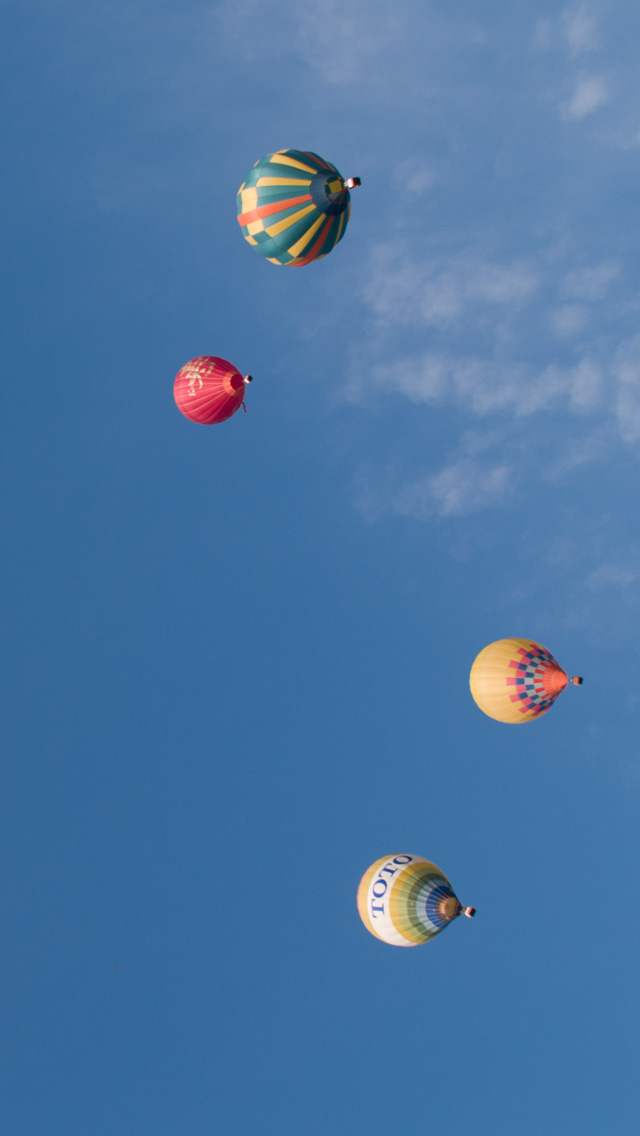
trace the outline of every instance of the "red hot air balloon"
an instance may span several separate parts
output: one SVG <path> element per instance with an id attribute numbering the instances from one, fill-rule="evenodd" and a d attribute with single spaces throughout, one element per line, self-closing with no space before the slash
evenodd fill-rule
<path id="1" fill-rule="evenodd" d="M 251 375 L 244 376 L 229 362 L 213 355 L 196 358 L 185 364 L 177 374 L 174 384 L 174 399 L 179 410 L 189 419 L 200 424 L 213 424 L 220 423 L 231 417 L 240 407 L 243 402 L 246 384 L 252 381 Z"/>

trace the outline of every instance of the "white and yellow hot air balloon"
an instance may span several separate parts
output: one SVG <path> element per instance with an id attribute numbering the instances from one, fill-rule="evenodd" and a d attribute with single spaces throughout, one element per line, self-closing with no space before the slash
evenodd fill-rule
<path id="1" fill-rule="evenodd" d="M 510 638 L 497 641 L 484 648 L 475 659 L 470 673 L 470 689 L 475 702 L 486 715 L 504 723 L 517 724 L 534 720 L 547 712 L 568 682 L 579 686 L 583 680 L 577 676 L 569 678 L 549 651 L 534 641 L 520 638 Z"/>
<path id="2" fill-rule="evenodd" d="M 358 912 L 366 928 L 376 937 L 389 944 L 407 947 L 418 945 L 432 939 L 462 913 L 470 917 L 475 914 L 475 908 L 462 906 L 453 891 L 449 880 L 436 865 L 419 856 L 404 854 L 396 854 L 379 859 L 366 871 L 360 882 L 357 895 Z"/>

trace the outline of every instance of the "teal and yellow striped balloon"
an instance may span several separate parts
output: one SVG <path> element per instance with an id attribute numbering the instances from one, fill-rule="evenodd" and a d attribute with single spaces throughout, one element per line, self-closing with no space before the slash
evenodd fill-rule
<path id="1" fill-rule="evenodd" d="M 247 242 L 273 263 L 294 266 L 303 266 L 326 256 L 343 237 L 350 215 L 350 189 L 361 183 L 359 178 L 344 179 L 333 165 L 313 153 L 294 150 L 284 150 L 266 156 L 259 160 L 248 173 L 237 194 L 238 221 Z"/>

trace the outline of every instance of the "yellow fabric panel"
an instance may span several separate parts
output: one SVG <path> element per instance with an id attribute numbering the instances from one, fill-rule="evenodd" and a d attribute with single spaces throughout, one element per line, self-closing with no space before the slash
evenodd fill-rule
<path id="1" fill-rule="evenodd" d="M 424 942 L 424 936 L 414 929 L 406 927 L 407 903 L 402 886 L 397 887 L 391 890 L 389 901 L 389 914 L 395 930 L 406 941 L 418 944 Z M 411 877 L 418 876 L 431 869 L 435 870 L 438 874 L 442 874 L 434 863 L 421 860 L 404 866 L 398 877 L 398 885 L 405 885 Z"/>
<path id="2" fill-rule="evenodd" d="M 247 233 L 251 235 L 264 230 L 264 222 L 261 218 L 257 220 L 249 223 L 247 227 Z"/>
<path id="3" fill-rule="evenodd" d="M 329 183 L 328 188 L 331 193 L 339 193 L 343 187 L 342 179 L 335 179 Z"/>
<path id="4" fill-rule="evenodd" d="M 287 156 L 285 156 L 285 152 L 279 152 L 271 157 L 271 163 L 282 164 L 294 167 L 301 170 L 315 175 L 317 171 L 311 167 L 302 163 L 297 160 Z"/>
<path id="5" fill-rule="evenodd" d="M 368 914 L 367 905 L 367 898 L 369 886 L 373 877 L 384 863 L 390 858 L 385 856 L 373 863 L 362 878 L 358 888 L 357 899 L 357 905 L 359 914 L 364 924 L 371 933 L 382 941 L 384 941 L 374 928 Z"/>
<path id="6" fill-rule="evenodd" d="M 252 236 L 248 236 L 245 238 L 247 242 L 253 245 L 257 245 L 259 243 Z"/>
<path id="7" fill-rule="evenodd" d="M 242 191 L 241 190 L 242 213 L 246 213 L 256 208 L 258 203 L 258 197 L 256 187 L 251 187 Z"/>
<path id="8" fill-rule="evenodd" d="M 343 211 L 339 217 L 338 231 L 336 239 L 334 244 L 337 244 L 341 238 L 344 227 L 346 215 L 346 211 Z"/>
<path id="9" fill-rule="evenodd" d="M 288 228 L 306 215 L 316 210 L 316 206 L 312 203 L 302 209 L 265 229 L 266 233 L 270 236 L 274 236 Z"/>
<path id="10" fill-rule="evenodd" d="M 257 188 L 268 186 L 308 186 L 312 183 L 310 179 L 271 177 L 260 177 L 256 184 Z"/>
<path id="11" fill-rule="evenodd" d="M 318 218 L 310 227 L 307 231 L 288 251 L 292 257 L 299 257 L 319 228 L 326 219 L 324 214 L 320 214 Z"/>
<path id="12" fill-rule="evenodd" d="M 515 691 L 515 687 L 506 685 L 506 678 L 515 675 L 515 671 L 509 667 L 509 662 L 518 659 L 517 651 L 522 648 L 528 651 L 535 641 L 529 639 L 511 638 L 494 642 L 479 653 L 472 666 L 470 677 L 470 687 L 473 698 L 484 713 L 496 720 L 509 724 L 520 724 L 542 716 L 549 708 L 541 713 L 531 709 L 522 714 L 518 703 L 512 702 L 510 697 Z"/>

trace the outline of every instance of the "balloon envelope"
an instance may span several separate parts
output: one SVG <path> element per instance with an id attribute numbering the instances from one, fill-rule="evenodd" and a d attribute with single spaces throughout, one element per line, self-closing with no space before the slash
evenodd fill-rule
<path id="1" fill-rule="evenodd" d="M 408 947 L 429 941 L 442 931 L 451 921 L 461 914 L 474 915 L 474 908 L 463 908 L 454 893 L 449 880 L 436 865 L 419 856 L 404 854 L 397 854 L 381 858 L 369 867 L 361 879 L 357 896 L 358 912 L 366 928 L 376 937 L 389 944 Z"/>
<path id="2" fill-rule="evenodd" d="M 510 638 L 494 642 L 481 651 L 473 663 L 470 676 L 471 693 L 479 708 L 487 715 L 503 723 L 517 724 L 530 721 L 546 713 L 570 680 L 567 675 L 549 651 L 534 641 L 518 638 Z"/>
<path id="3" fill-rule="evenodd" d="M 350 194 L 347 184 L 335 167 L 314 153 L 294 150 L 283 150 L 266 156 L 259 160 L 248 173 L 237 194 L 238 220 L 245 238 L 259 254 L 279 265 L 303 266 L 326 256 L 343 237 L 350 214 Z M 359 184 L 359 179 L 351 179 L 351 183 Z"/>
<path id="4" fill-rule="evenodd" d="M 179 410 L 188 418 L 200 424 L 214 424 L 224 421 L 233 415 L 240 407 L 244 398 L 246 383 L 251 381 L 250 376 L 243 377 L 234 365 L 219 357 L 206 356 L 193 359 L 181 368 L 174 382 L 174 398 Z"/>

